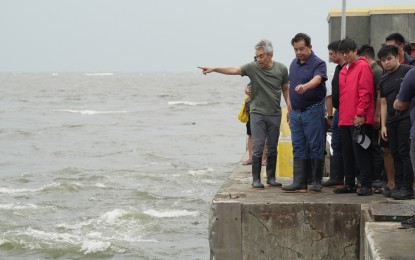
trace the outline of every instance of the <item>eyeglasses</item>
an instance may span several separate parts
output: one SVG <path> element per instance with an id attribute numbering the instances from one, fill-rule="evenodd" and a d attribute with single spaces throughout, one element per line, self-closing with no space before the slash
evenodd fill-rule
<path id="1" fill-rule="evenodd" d="M 259 55 L 254 57 L 254 59 L 256 62 L 258 58 L 262 59 L 266 57 L 268 55 L 264 53 L 263 53 Z"/>
<path id="2" fill-rule="evenodd" d="M 339 51 L 340 54 L 345 55 L 349 54 L 352 50 L 343 50 Z"/>

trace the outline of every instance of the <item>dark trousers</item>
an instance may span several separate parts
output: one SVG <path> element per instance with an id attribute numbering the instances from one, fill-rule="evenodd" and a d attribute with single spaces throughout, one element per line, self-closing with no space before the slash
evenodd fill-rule
<path id="1" fill-rule="evenodd" d="M 342 156 L 342 150 L 341 135 L 339 125 L 338 127 L 339 112 L 337 109 L 334 113 L 333 118 L 331 130 L 332 134 L 331 145 L 331 147 L 333 151 L 333 156 Z"/>
<path id="2" fill-rule="evenodd" d="M 354 126 L 340 126 L 342 147 L 343 155 L 343 159 L 345 178 L 345 184 L 351 186 L 355 186 L 355 181 L 357 170 L 359 171 L 360 175 L 360 182 L 363 187 L 371 187 L 372 170 L 371 155 L 371 151 L 372 147 L 370 146 L 366 149 L 365 149 L 352 139 L 353 134 Z M 372 125 L 363 125 L 366 135 L 370 138 L 372 138 Z"/>
<path id="3" fill-rule="evenodd" d="M 395 181 L 398 188 L 405 187 L 411 187 L 414 179 L 414 174 L 411 161 L 410 154 L 410 138 L 411 121 L 409 117 L 408 118 L 387 124 L 388 138 L 391 151 L 394 160 L 395 172 Z"/>
<path id="4" fill-rule="evenodd" d="M 371 143 L 372 149 L 372 174 L 373 172 L 372 180 L 381 180 L 382 178 L 382 174 L 384 166 L 384 154 L 382 148 L 381 148 L 379 143 L 380 131 L 379 129 L 373 129 Z"/>

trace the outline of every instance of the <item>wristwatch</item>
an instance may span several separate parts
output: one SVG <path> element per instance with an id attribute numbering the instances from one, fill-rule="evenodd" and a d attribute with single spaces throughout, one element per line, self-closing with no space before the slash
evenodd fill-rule
<path id="1" fill-rule="evenodd" d="M 326 117 L 328 120 L 332 120 L 333 118 L 333 116 L 328 116 Z"/>

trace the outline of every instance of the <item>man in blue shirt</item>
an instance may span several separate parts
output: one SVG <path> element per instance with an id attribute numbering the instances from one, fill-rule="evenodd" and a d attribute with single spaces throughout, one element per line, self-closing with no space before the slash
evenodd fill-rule
<path id="1" fill-rule="evenodd" d="M 415 106 L 414 102 L 415 92 L 415 67 L 409 71 L 406 74 L 401 85 L 401 87 L 396 99 L 393 105 L 394 109 L 399 110 L 404 110 L 410 108 L 410 115 L 412 126 L 410 132 L 410 154 L 412 166 L 415 173 L 414 165 L 415 167 Z M 413 217 L 405 221 L 401 222 L 402 227 L 410 227 L 415 228 L 415 214 Z"/>
<path id="2" fill-rule="evenodd" d="M 289 115 L 294 162 L 293 169 L 293 184 L 283 187 L 283 192 L 307 192 L 307 175 L 311 166 L 311 171 L 313 184 L 309 189 L 310 192 L 321 192 L 322 188 L 321 184 L 324 165 L 325 135 L 325 97 L 326 93 L 325 82 L 327 79 L 327 67 L 325 62 L 316 56 L 312 50 L 311 39 L 307 34 L 299 33 L 290 41 L 297 57 L 291 63 L 289 71 L 289 83 L 290 81 L 289 95 L 291 110 Z"/>

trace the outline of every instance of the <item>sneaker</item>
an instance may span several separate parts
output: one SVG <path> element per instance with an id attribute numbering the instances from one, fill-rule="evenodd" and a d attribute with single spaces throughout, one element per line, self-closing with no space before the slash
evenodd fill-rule
<path id="1" fill-rule="evenodd" d="M 393 192 L 391 195 L 391 197 L 397 200 L 405 200 L 414 199 L 414 191 L 413 189 L 401 188 L 396 192 Z"/>
<path id="2" fill-rule="evenodd" d="M 373 195 L 371 187 L 366 187 L 362 186 L 359 190 L 357 194 L 359 196 L 368 196 Z"/>
<path id="3" fill-rule="evenodd" d="M 348 193 L 356 193 L 356 187 L 347 185 L 344 185 L 344 186 L 337 188 L 336 188 L 332 191 L 337 194 Z"/>
<path id="4" fill-rule="evenodd" d="M 415 215 L 410 218 L 406 220 L 401 222 L 401 226 L 404 228 L 415 228 Z"/>

